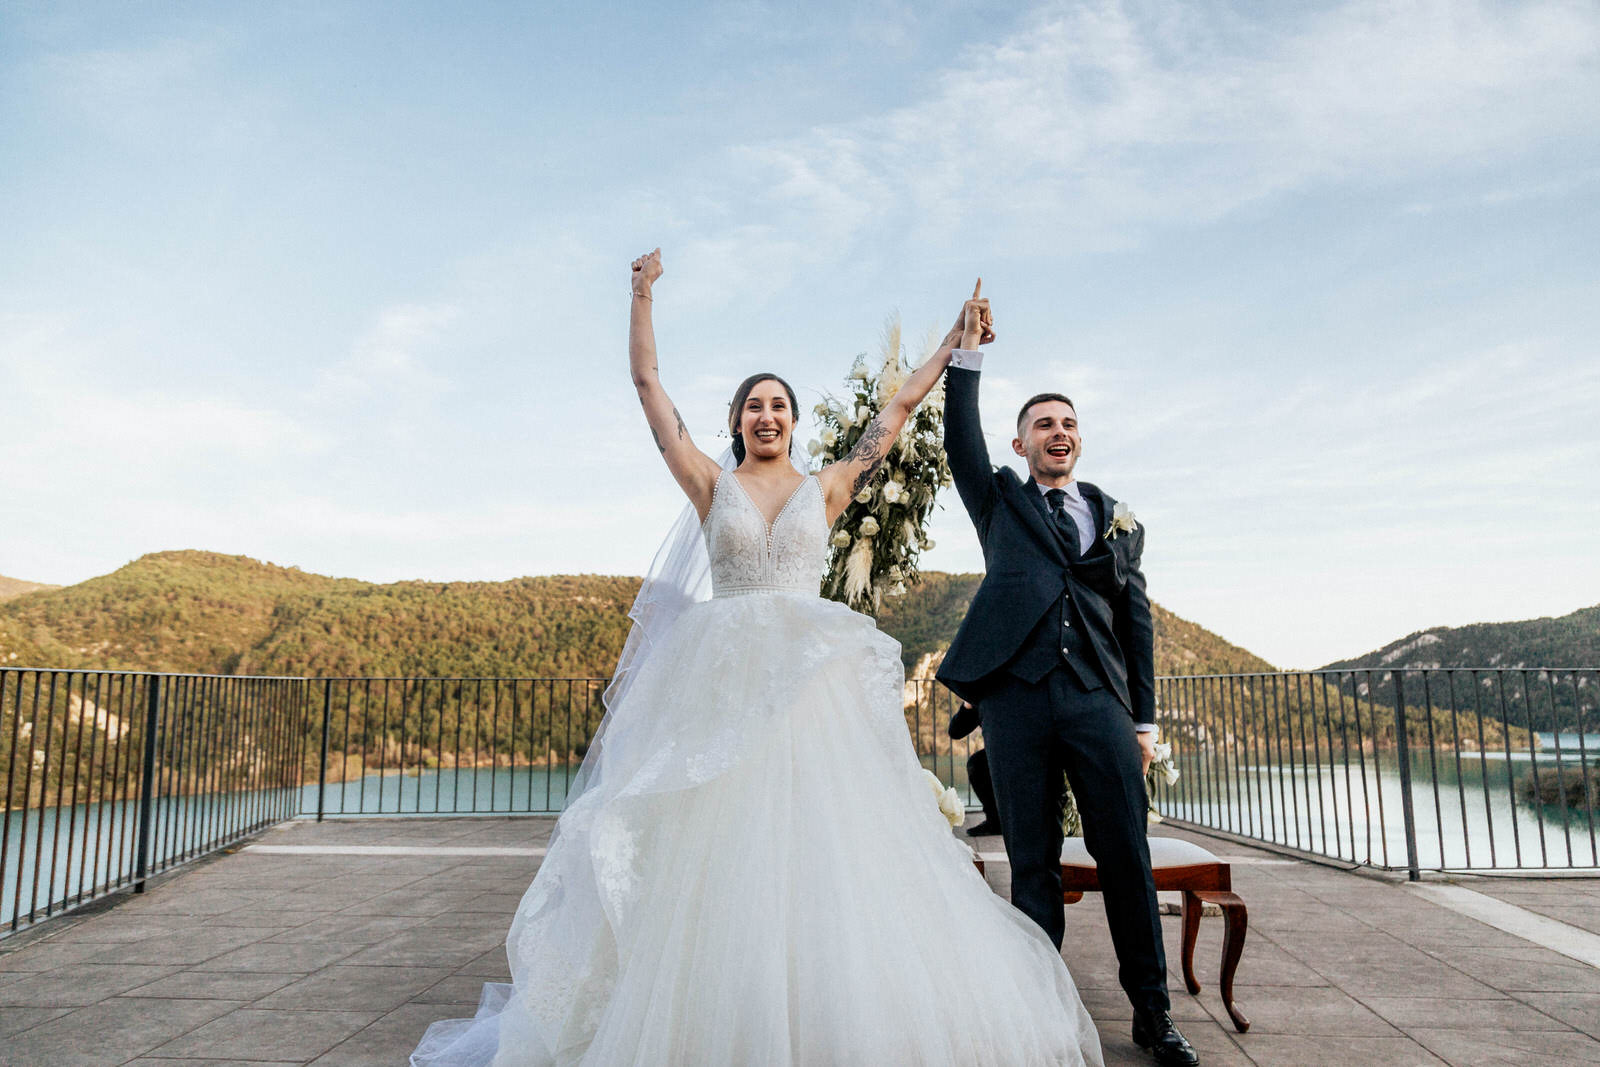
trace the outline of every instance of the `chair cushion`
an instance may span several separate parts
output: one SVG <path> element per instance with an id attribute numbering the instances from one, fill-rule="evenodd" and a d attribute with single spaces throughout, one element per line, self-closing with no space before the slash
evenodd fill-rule
<path id="1" fill-rule="evenodd" d="M 1190 842 L 1174 838 L 1152 836 L 1148 839 L 1153 870 L 1219 862 L 1216 856 L 1204 848 Z M 1063 843 L 1061 862 L 1063 866 L 1093 868 L 1097 865 L 1088 852 L 1082 838 L 1069 836 Z"/>

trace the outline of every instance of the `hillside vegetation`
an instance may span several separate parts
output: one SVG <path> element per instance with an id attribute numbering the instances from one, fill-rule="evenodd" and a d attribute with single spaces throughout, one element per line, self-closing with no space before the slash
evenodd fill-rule
<path id="1" fill-rule="evenodd" d="M 0 604 L 0 665 L 135 669 L 222 674 L 608 677 L 629 631 L 626 613 L 638 588 L 639 578 L 589 575 L 530 577 L 498 582 L 404 582 L 381 584 L 326 577 L 241 557 L 194 550 L 149 554 L 105 576 Z M 929 572 L 903 597 L 890 602 L 879 622 L 883 630 L 901 641 L 908 670 L 949 645 L 982 576 Z M 1266 662 L 1197 625 L 1156 606 L 1155 613 L 1157 673 L 1224 673 L 1273 669 Z"/>
<path id="2" fill-rule="evenodd" d="M 1600 667 L 1600 604 L 1562 616 L 1502 623 L 1483 623 L 1457 627 L 1436 627 L 1410 634 L 1370 653 L 1329 664 L 1328 669 L 1359 667 L 1418 668 L 1461 667 L 1552 667 L 1573 668 Z"/>

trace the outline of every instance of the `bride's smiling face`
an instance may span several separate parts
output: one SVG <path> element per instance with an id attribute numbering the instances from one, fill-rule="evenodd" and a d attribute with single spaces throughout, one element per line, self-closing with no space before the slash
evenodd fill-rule
<path id="1" fill-rule="evenodd" d="M 737 431 L 741 435 L 747 455 L 763 458 L 788 456 L 795 415 L 787 389 L 780 381 L 773 379 L 758 381 L 751 389 L 738 413 Z"/>

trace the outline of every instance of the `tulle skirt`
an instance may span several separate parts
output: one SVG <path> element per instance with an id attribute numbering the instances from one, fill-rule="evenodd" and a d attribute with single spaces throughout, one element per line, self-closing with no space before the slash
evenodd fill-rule
<path id="1" fill-rule="evenodd" d="M 416 1067 L 526 1067 L 550 1065 L 883 1065 L 1099 1065 L 1099 1040 L 1058 951 L 1032 922 L 991 892 L 938 809 L 910 742 L 903 714 L 900 646 L 861 615 L 818 597 L 787 593 L 727 597 L 692 606 L 681 615 L 613 711 L 592 776 L 558 822 L 548 854 L 518 908 L 506 942 L 513 982 L 486 984 L 476 1017 L 431 1024 L 410 1061 Z"/>

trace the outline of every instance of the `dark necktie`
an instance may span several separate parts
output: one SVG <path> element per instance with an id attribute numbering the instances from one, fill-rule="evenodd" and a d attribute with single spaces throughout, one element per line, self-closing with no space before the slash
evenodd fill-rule
<path id="1" fill-rule="evenodd" d="M 1070 556 L 1076 561 L 1080 556 L 1079 532 L 1075 521 L 1065 506 L 1066 494 L 1064 490 L 1057 488 L 1046 490 L 1045 495 L 1052 518 L 1066 540 Z"/>

